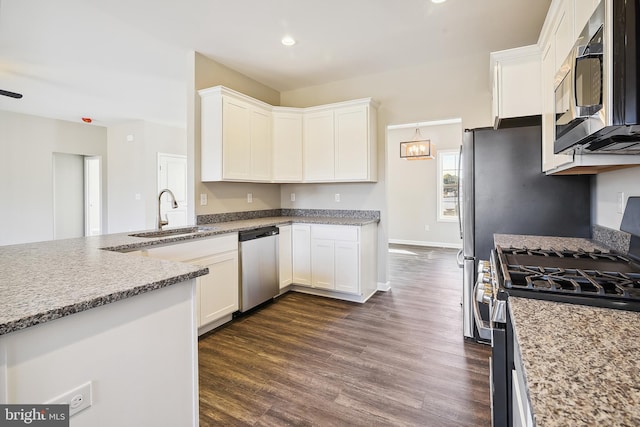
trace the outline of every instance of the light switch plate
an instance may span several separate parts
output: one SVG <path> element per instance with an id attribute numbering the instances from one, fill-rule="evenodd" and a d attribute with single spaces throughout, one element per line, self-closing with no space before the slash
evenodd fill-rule
<path id="1" fill-rule="evenodd" d="M 203 206 L 207 205 L 208 201 L 208 198 L 206 193 L 201 193 L 200 196 L 200 205 Z"/>
<path id="2" fill-rule="evenodd" d="M 253 201 L 253 197 L 252 193 L 247 193 L 247 201 L 248 203 L 252 203 Z"/>

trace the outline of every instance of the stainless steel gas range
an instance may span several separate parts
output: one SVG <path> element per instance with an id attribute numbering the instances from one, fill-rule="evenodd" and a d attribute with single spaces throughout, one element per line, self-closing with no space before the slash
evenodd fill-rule
<path id="1" fill-rule="evenodd" d="M 512 408 L 512 374 L 514 367 L 514 337 L 508 307 L 509 298 L 520 297 L 625 310 L 640 311 L 640 263 L 635 257 L 612 252 L 558 249 L 498 247 L 493 251 L 489 270 L 491 275 L 491 296 L 488 302 L 491 312 L 492 350 L 491 371 L 493 426 L 514 426 Z"/>

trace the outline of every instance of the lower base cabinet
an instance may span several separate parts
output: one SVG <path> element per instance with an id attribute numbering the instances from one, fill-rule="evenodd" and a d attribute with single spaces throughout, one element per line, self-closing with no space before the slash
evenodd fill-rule
<path id="1" fill-rule="evenodd" d="M 355 301 L 364 302 L 377 290 L 377 224 L 358 226 L 313 224 L 293 224 L 292 233 L 293 284 L 295 290 Z"/>
<path id="2" fill-rule="evenodd" d="M 209 268 L 209 274 L 204 276 L 198 277 L 196 281 L 196 287 L 198 306 L 198 327 L 202 327 L 223 317 L 231 314 L 238 310 L 239 299 L 238 292 L 238 251 L 232 251 L 221 254 L 201 259 L 192 263 Z"/>
<path id="3" fill-rule="evenodd" d="M 231 320 L 232 314 L 239 309 L 239 298 L 238 237 L 237 233 L 231 233 L 208 238 L 204 238 L 185 243 L 178 243 L 142 250 L 143 254 L 149 257 L 189 263 L 209 268 L 209 274 L 196 278 L 196 295 L 197 315 L 199 334 L 204 333 Z"/>

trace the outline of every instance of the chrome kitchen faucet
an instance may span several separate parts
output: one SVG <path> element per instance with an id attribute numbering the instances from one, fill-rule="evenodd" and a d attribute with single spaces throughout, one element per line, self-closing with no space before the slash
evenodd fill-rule
<path id="1" fill-rule="evenodd" d="M 162 195 L 166 192 L 169 193 L 169 194 L 172 199 L 172 209 L 174 209 L 178 208 L 178 204 L 177 204 L 175 196 L 171 190 L 167 189 L 164 189 L 160 191 L 158 198 L 158 229 L 161 230 L 163 226 L 168 225 L 168 217 L 167 220 L 162 220 L 161 215 L 161 199 Z"/>

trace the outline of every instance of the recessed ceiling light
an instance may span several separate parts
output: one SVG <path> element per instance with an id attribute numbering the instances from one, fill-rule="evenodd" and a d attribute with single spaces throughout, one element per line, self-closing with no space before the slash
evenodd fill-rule
<path id="1" fill-rule="evenodd" d="M 286 36 L 282 38 L 281 43 L 286 46 L 291 46 L 295 45 L 296 41 L 295 39 L 294 39 L 290 36 Z"/>
<path id="2" fill-rule="evenodd" d="M 443 3 L 447 0 L 431 0 L 433 4 L 434 3 L 439 4 L 439 3 Z"/>

